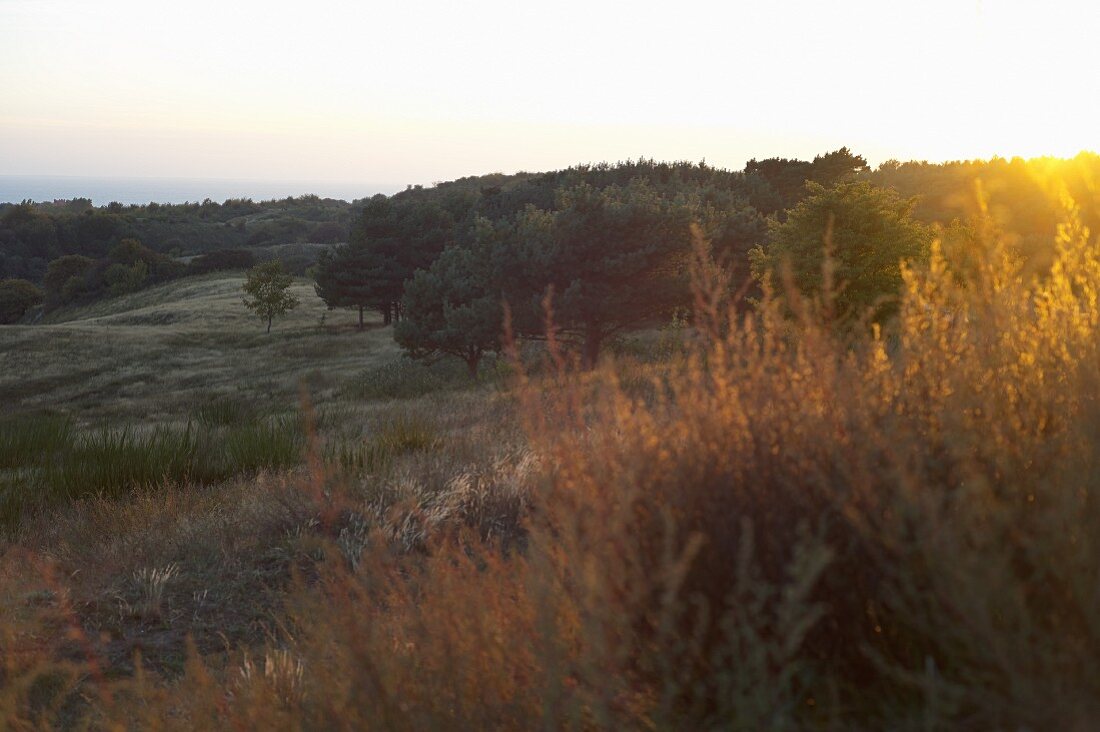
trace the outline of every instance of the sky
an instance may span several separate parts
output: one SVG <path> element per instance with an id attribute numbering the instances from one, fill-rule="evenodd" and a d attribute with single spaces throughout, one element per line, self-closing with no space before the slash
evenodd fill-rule
<path id="1" fill-rule="evenodd" d="M 677 2 L 642 2 L 493 0 L 313 2 L 70 0 L 0 0 L 0 175 L 174 177 L 426 184 L 472 174 L 554 169 L 578 163 L 648 157 L 740 168 L 748 158 L 802 157 L 847 146 L 876 163 L 889 158 L 935 160 L 1071 154 L 1100 146 L 1100 60 L 1094 48 L 1100 33 L 1100 3 L 1004 0 Z"/>

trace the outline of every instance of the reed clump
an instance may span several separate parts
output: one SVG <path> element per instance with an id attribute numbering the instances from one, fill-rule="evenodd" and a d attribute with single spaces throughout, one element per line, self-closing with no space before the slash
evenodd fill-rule
<path id="1" fill-rule="evenodd" d="M 126 425 L 120 427 L 105 424 L 90 430 L 76 430 L 68 419 L 31 416 L 6 420 L 0 431 L 0 453 L 7 469 L 0 472 L 0 520 L 12 527 L 26 511 L 48 509 L 80 498 L 120 496 L 136 490 L 157 488 L 173 484 L 212 484 L 263 469 L 288 469 L 302 461 L 305 439 L 300 420 L 296 416 L 249 420 L 222 427 L 189 423 L 182 427 L 160 426 L 143 430 Z"/>

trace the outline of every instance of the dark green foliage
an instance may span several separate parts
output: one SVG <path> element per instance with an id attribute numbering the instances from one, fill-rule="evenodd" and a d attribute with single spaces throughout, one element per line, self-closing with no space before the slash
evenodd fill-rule
<path id="1" fill-rule="evenodd" d="M 694 207 L 694 213 L 700 232 L 709 245 L 711 257 L 732 274 L 734 287 L 740 287 L 751 278 L 749 258 L 749 252 L 765 240 L 768 228 L 768 219 L 744 200 L 729 193 L 712 189 L 699 192 L 699 197 Z"/>
<path id="2" fill-rule="evenodd" d="M 28 460 L 28 456 L 42 455 L 47 457 L 66 447 L 70 443 L 73 432 L 71 421 L 65 417 L 49 415 L 21 415 L 0 420 L 0 470 L 10 470 L 25 464 Z"/>
<path id="3" fill-rule="evenodd" d="M 853 180 L 857 174 L 868 171 L 869 167 L 864 156 L 852 153 L 846 146 L 834 151 L 816 156 L 810 166 L 810 180 L 827 187 L 843 182 Z"/>
<path id="4" fill-rule="evenodd" d="M 183 275 L 188 270 L 183 264 L 166 255 L 151 250 L 136 239 L 126 238 L 115 244 L 103 258 L 95 260 L 79 255 L 66 255 L 51 262 L 44 278 L 48 306 L 54 306 L 96 299 L 107 295 L 116 296 L 136 291 L 150 284 L 167 281 Z"/>
<path id="5" fill-rule="evenodd" d="M 140 261 L 130 266 L 116 263 L 109 265 L 104 273 L 103 280 L 110 294 L 116 296 L 137 291 L 145 285 L 149 277 L 148 267 L 145 262 Z"/>
<path id="6" fill-rule="evenodd" d="M 319 293 L 333 307 L 372 307 L 382 312 L 386 325 L 399 315 L 399 305 L 403 292 L 403 284 L 419 269 L 427 268 L 456 236 L 456 215 L 442 203 L 434 200 L 423 201 L 413 197 L 395 197 L 391 199 L 378 195 L 366 202 L 359 219 L 352 231 L 349 245 L 339 251 L 319 269 Z M 341 262 L 355 268 L 357 285 L 353 287 L 324 271 L 339 267 Z"/>
<path id="7" fill-rule="evenodd" d="M 852 179 L 857 173 L 867 170 L 866 160 L 845 147 L 836 151 L 817 156 L 812 162 L 779 158 L 749 161 L 744 170 L 746 176 L 760 180 L 764 186 L 754 186 L 753 194 L 750 198 L 754 206 L 764 214 L 772 214 L 791 208 L 806 195 L 805 185 L 807 181 L 813 181 L 827 187 L 842 181 Z"/>
<path id="8" fill-rule="evenodd" d="M 833 267 L 835 303 L 841 317 L 861 317 L 870 312 L 879 321 L 896 310 L 895 299 L 902 284 L 900 264 L 905 261 L 921 261 L 927 257 L 933 231 L 910 217 L 915 201 L 901 198 L 895 191 L 875 187 L 866 182 L 840 183 L 829 190 L 817 183 L 807 183 L 809 196 L 790 211 L 785 223 L 773 225 L 767 246 L 754 252 L 754 272 L 761 278 L 789 265 L 794 284 L 804 294 L 821 294 L 824 285 L 826 247 Z"/>
<path id="9" fill-rule="evenodd" d="M 186 266 L 170 257 L 152 250 L 133 238 L 122 240 L 110 250 L 106 259 L 108 267 L 116 265 L 130 269 L 131 283 L 137 285 L 131 289 L 137 289 L 146 282 L 163 282 L 186 274 Z M 138 280 L 137 275 L 143 269 L 146 277 Z"/>
<path id="10" fill-rule="evenodd" d="M 17 323 L 29 309 L 41 303 L 44 298 L 44 293 L 30 281 L 19 279 L 0 280 L 0 324 Z"/>
<path id="11" fill-rule="evenodd" d="M 338 242 L 346 241 L 348 237 L 348 231 L 347 227 L 335 222 L 330 221 L 321 224 L 315 227 L 310 233 L 309 238 L 312 242 L 330 244 L 334 244 Z"/>
<path id="12" fill-rule="evenodd" d="M 247 270 L 255 265 L 255 257 L 251 251 L 240 249 L 228 249 L 208 253 L 198 256 L 188 264 L 188 270 L 190 274 L 203 274 L 216 271 L 231 270 Z"/>
<path id="13" fill-rule="evenodd" d="M 499 351 L 503 312 L 499 285 L 494 283 L 491 259 L 499 242 L 498 233 L 487 220 L 482 220 L 478 230 L 476 246 L 470 248 L 452 247 L 445 250 L 428 269 L 419 271 L 406 283 L 403 304 L 404 319 L 395 326 L 394 339 L 414 358 L 429 360 L 448 355 L 463 359 L 472 378 L 477 379 L 479 365 L 485 353 Z"/>
<path id="14" fill-rule="evenodd" d="M 87 199 L 41 203 L 0 204 L 0 277 L 19 277 L 38 283 L 45 274 L 47 263 L 61 256 L 74 254 L 101 260 L 124 239 L 138 239 L 155 252 L 176 257 L 244 247 L 248 242 L 271 245 L 299 242 L 345 240 L 355 205 L 314 195 L 257 203 L 247 199 L 230 199 L 221 204 L 208 200 L 198 203 L 130 205 L 113 204 L 95 209 Z M 152 278 L 159 281 L 185 273 L 182 267 L 176 272 L 155 271 Z M 230 268 L 248 268 L 239 262 Z"/>
<path id="15" fill-rule="evenodd" d="M 601 190 L 585 185 L 561 191 L 557 212 L 528 209 L 518 217 L 514 229 L 493 257 L 499 265 L 498 279 L 513 310 L 516 333 L 534 336 L 544 331 L 544 294 L 552 290 L 553 324 L 564 337 L 583 343 L 584 363 L 593 365 L 604 340 L 627 327 L 670 314 L 675 308 L 688 305 L 691 298 L 687 270 L 692 244 L 692 211 L 684 204 L 661 197 L 653 187 L 640 181 L 623 188 L 614 186 Z"/>
<path id="16" fill-rule="evenodd" d="M 295 415 L 291 415 L 243 424 L 226 430 L 223 437 L 224 455 L 224 471 L 230 475 L 253 472 L 262 469 L 276 469 L 289 467 L 296 464 L 301 460 L 305 434 L 301 420 Z M 215 469 L 211 468 L 212 475 Z"/>
<path id="17" fill-rule="evenodd" d="M 378 310 L 388 315 L 392 314 L 392 289 L 387 281 L 379 279 L 378 260 L 365 245 L 357 244 L 328 249 L 321 252 L 314 272 L 316 293 L 330 309 L 349 308 L 358 310 L 360 328 L 364 326 L 363 315 L 366 309 Z"/>
<path id="18" fill-rule="evenodd" d="M 59 302 L 64 302 L 80 294 L 85 288 L 85 279 L 96 263 L 94 259 L 80 255 L 67 255 L 51 261 L 42 280 L 47 298 Z"/>
<path id="19" fill-rule="evenodd" d="M 206 427 L 213 427 L 248 424 L 253 423 L 261 417 L 260 412 L 254 405 L 242 399 L 223 396 L 200 405 L 193 414 L 194 421 Z"/>

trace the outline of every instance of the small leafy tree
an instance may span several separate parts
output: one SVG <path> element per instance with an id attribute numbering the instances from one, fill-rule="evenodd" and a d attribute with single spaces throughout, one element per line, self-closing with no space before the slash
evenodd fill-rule
<path id="1" fill-rule="evenodd" d="M 901 262 L 926 260 L 933 230 L 910 217 L 916 199 L 904 199 L 893 190 L 876 187 L 866 182 L 843 182 L 830 189 L 810 181 L 807 185 L 809 196 L 792 209 L 784 223 L 773 223 L 766 246 L 755 248 L 751 255 L 754 276 L 761 279 L 783 266 L 789 266 L 794 285 L 804 294 L 814 295 L 822 292 L 825 255 L 828 247 L 837 289 L 835 303 L 841 318 L 858 318 L 870 312 L 879 322 L 897 310 L 895 299 L 901 287 Z"/>
<path id="2" fill-rule="evenodd" d="M 32 283 L 26 280 L 18 279 L 5 279 L 0 282 L 0 324 L 14 323 L 21 319 L 27 310 L 41 303 L 44 297 L 42 291 Z"/>
<path id="3" fill-rule="evenodd" d="M 299 304 L 299 299 L 287 291 L 293 282 L 293 278 L 284 271 L 282 263 L 276 260 L 259 264 L 248 272 L 246 281 L 242 288 L 247 295 L 243 300 L 244 305 L 267 322 L 267 333 L 271 331 L 273 317 L 284 315 Z"/>
<path id="4" fill-rule="evenodd" d="M 404 319 L 395 325 L 394 338 L 412 357 L 430 360 L 445 354 L 461 358 L 466 364 L 472 379 L 477 378 L 480 361 L 486 353 L 499 350 L 502 327 L 502 309 L 500 293 L 493 285 L 489 254 L 489 240 L 493 235 L 492 226 L 483 219 L 478 226 L 479 242 L 472 248 L 451 247 L 445 250 L 427 270 L 420 270 L 405 284 L 403 304 Z"/>

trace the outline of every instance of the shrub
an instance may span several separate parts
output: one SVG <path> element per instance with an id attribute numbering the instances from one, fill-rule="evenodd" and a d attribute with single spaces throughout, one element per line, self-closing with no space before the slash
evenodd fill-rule
<path id="1" fill-rule="evenodd" d="M 0 280 L 0 324 L 17 323 L 29 309 L 43 302 L 44 295 L 40 289 L 28 280 L 15 279 Z"/>
<path id="2" fill-rule="evenodd" d="M 144 286 L 148 278 L 148 267 L 145 262 L 139 261 L 131 266 L 115 263 L 108 266 L 104 273 L 104 283 L 107 287 L 110 294 L 114 296 L 118 296 L 139 290 Z"/>
<path id="3" fill-rule="evenodd" d="M 43 280 L 43 286 L 47 296 L 53 300 L 61 302 L 67 302 L 79 296 L 84 288 L 84 280 L 95 265 L 95 260 L 81 255 L 66 255 L 53 260 L 49 264 Z"/>
<path id="4" fill-rule="evenodd" d="M 704 311 L 696 315 L 707 341 L 653 400 L 639 401 L 617 389 L 566 382 L 566 397 L 548 412 L 540 388 L 526 398 L 533 432 L 551 470 L 541 505 L 547 519 L 545 572 L 555 571 L 582 629 L 578 639 L 593 675 L 579 679 L 587 704 L 618 724 L 674 727 L 799 728 L 838 718 L 846 726 L 946 726 L 1075 728 L 1094 718 L 1100 696 L 1100 657 L 1093 642 L 1100 618 L 1091 599 L 1100 567 L 1093 541 L 1100 523 L 1093 476 L 1100 373 L 1100 257 L 1069 209 L 1049 278 L 1025 279 L 1016 260 L 989 243 L 990 259 L 965 287 L 952 275 L 936 246 L 926 271 L 902 267 L 903 296 L 894 333 L 848 337 L 828 325 L 829 306 L 793 297 L 789 309 L 770 298 L 753 317 Z M 636 720 L 615 707 L 629 693 L 639 698 Z M 796 328 L 784 321 L 783 310 L 801 314 Z"/>

